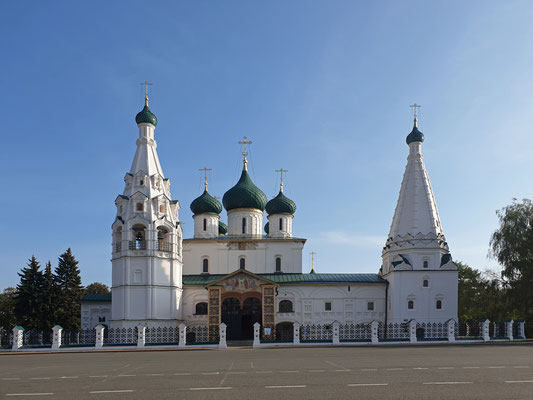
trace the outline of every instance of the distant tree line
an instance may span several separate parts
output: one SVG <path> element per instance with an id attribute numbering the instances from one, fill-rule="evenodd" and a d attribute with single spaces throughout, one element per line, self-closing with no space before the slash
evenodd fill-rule
<path id="1" fill-rule="evenodd" d="M 0 295 L 0 327 L 8 331 L 18 324 L 29 330 L 47 330 L 58 324 L 67 330 L 79 330 L 81 323 L 81 307 L 80 300 L 87 293 L 111 293 L 106 285 L 96 282 L 89 285 L 84 289 L 82 285 L 78 263 L 70 248 L 59 256 L 57 266 L 52 272 L 52 266 L 49 261 L 43 270 L 34 255 L 30 258 L 27 265 L 18 273 L 20 281 L 16 288 L 7 288 Z"/>

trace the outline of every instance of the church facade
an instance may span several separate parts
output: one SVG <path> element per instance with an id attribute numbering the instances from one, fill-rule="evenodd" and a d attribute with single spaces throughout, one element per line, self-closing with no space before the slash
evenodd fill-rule
<path id="1" fill-rule="evenodd" d="M 415 320 L 422 322 L 445 322 L 451 319 L 457 320 L 457 269 L 452 260 L 442 229 L 433 193 L 422 155 L 423 134 L 418 130 L 416 114 L 412 131 L 407 137 L 409 155 L 391 228 L 382 251 L 382 266 L 375 274 L 365 273 L 344 274 L 303 272 L 302 255 L 306 239 L 293 236 L 296 204 L 283 193 L 283 169 L 279 193 L 269 201 L 248 175 L 246 146 L 251 143 L 244 137 L 243 168 L 239 181 L 225 193 L 221 203 L 209 193 L 206 179 L 204 192 L 190 204 L 194 222 L 193 238 L 184 238 L 179 217 L 180 203 L 171 197 L 169 179 L 165 177 L 157 154 L 155 136 L 157 118 L 149 109 L 147 96 L 144 109 L 135 116 L 139 131 L 137 148 L 131 168 L 124 178 L 124 192 L 116 198 L 116 217 L 112 227 L 112 299 L 103 296 L 82 302 L 82 328 L 92 328 L 97 321 L 116 327 L 151 326 L 204 325 L 216 330 L 223 321 L 227 326 L 227 340 L 252 339 L 253 324 L 259 322 L 265 339 L 292 334 L 292 324 L 368 323 L 375 320 L 385 323 Z M 226 212 L 227 225 L 220 220 L 224 208 Z"/>

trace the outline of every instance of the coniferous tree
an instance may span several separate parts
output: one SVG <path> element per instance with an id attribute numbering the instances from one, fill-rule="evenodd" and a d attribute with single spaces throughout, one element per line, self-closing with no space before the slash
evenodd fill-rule
<path id="1" fill-rule="evenodd" d="M 42 299 L 43 301 L 43 292 L 45 285 L 45 280 L 39 264 L 33 255 L 27 267 L 23 268 L 21 273 L 17 273 L 20 277 L 20 282 L 17 286 L 17 293 L 15 297 L 15 313 L 18 324 L 29 330 L 40 330 L 48 328 L 44 326 L 42 318 L 43 314 Z"/>
<path id="2" fill-rule="evenodd" d="M 7 287 L 9 288 L 4 289 L 3 293 L 0 293 L 0 326 L 4 331 L 10 332 L 12 328 L 16 325 L 16 318 L 14 309 L 15 307 L 16 289 L 12 287 Z"/>
<path id="3" fill-rule="evenodd" d="M 52 271 L 52 266 L 49 260 L 45 267 L 45 270 L 43 274 L 44 278 L 43 298 L 42 302 L 43 310 L 43 321 L 46 326 L 46 330 L 52 328 L 55 324 L 55 312 L 56 306 L 55 301 L 55 296 L 54 277 Z"/>
<path id="4" fill-rule="evenodd" d="M 81 321 L 81 308 L 80 301 L 83 295 L 83 288 L 81 284 L 81 279 L 77 261 L 69 248 L 66 252 L 61 255 L 58 260 L 58 265 L 55 270 L 54 281 L 55 294 L 54 292 L 56 310 L 55 314 L 56 322 L 66 330 L 76 330 L 80 329 Z"/>

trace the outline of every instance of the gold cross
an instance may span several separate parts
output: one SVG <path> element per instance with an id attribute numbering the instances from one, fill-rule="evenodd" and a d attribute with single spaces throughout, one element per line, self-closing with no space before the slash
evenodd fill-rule
<path id="1" fill-rule="evenodd" d="M 421 108 L 421 105 L 419 105 L 415 103 L 412 105 L 410 105 L 410 107 L 414 108 L 414 117 L 417 118 L 417 108 Z"/>
<path id="2" fill-rule="evenodd" d="M 148 86 L 150 86 L 153 84 L 146 81 L 142 83 L 140 83 L 140 85 L 144 85 L 145 87 L 145 98 L 148 98 Z"/>
<path id="3" fill-rule="evenodd" d="M 204 171 L 204 185 L 206 192 L 207 190 L 208 183 L 207 180 L 207 171 L 212 171 L 212 169 L 205 167 L 201 169 L 198 170 L 200 171 Z"/>
<path id="4" fill-rule="evenodd" d="M 248 141 L 246 136 L 244 136 L 243 139 L 243 141 L 239 141 L 238 144 L 242 144 L 244 146 L 244 150 L 242 153 L 242 154 L 244 158 L 243 163 L 244 161 L 244 169 L 247 170 L 247 158 L 246 158 L 248 154 L 247 150 L 247 146 L 248 144 L 252 144 L 252 141 Z"/>
<path id="5" fill-rule="evenodd" d="M 280 172 L 280 190 L 282 193 L 283 189 L 283 174 L 284 172 L 288 172 L 288 170 L 284 170 L 283 168 L 278 169 L 280 170 L 275 170 L 275 172 Z"/>
<path id="6" fill-rule="evenodd" d="M 311 268 L 313 272 L 314 270 L 314 257 L 317 253 L 313 251 L 313 252 L 310 253 L 312 257 L 312 263 Z"/>

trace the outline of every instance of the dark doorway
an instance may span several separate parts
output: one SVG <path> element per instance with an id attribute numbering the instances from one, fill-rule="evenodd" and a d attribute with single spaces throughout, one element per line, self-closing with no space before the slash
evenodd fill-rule
<path id="1" fill-rule="evenodd" d="M 254 298 L 249 298 L 245 299 L 241 309 L 240 301 L 236 298 L 229 298 L 222 301 L 221 319 L 227 326 L 227 333 L 226 331 L 227 340 L 248 340 L 253 339 L 253 325 L 257 322 L 261 323 L 262 315 L 260 299 Z"/>

